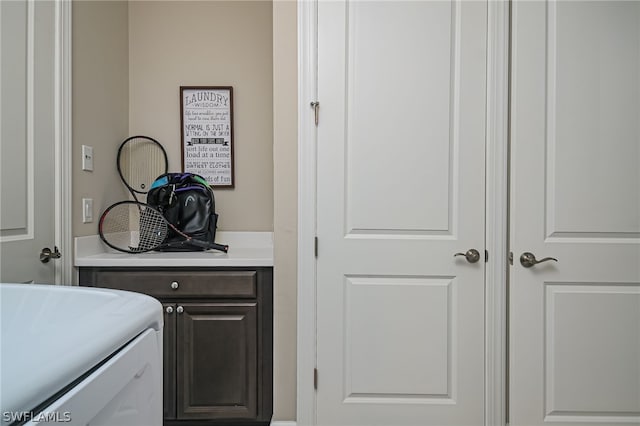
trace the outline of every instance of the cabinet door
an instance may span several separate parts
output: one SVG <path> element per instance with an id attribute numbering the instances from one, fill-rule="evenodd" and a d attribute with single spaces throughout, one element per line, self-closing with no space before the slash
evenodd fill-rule
<path id="1" fill-rule="evenodd" d="M 258 349 L 257 340 L 257 303 L 186 303 L 177 305 L 177 351 L 176 355 L 177 369 L 177 419 L 219 418 L 255 419 L 258 415 L 257 402 Z"/>
<path id="2" fill-rule="evenodd" d="M 175 367 L 176 357 L 176 321 L 175 304 L 163 303 L 164 315 L 163 353 L 163 369 L 164 419 L 175 419 L 176 415 L 176 371 Z"/>

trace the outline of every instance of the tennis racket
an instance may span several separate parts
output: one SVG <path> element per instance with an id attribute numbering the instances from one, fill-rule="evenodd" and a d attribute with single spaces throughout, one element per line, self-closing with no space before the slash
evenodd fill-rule
<path id="1" fill-rule="evenodd" d="M 117 155 L 117 166 L 118 172 L 123 182 L 133 197 L 135 201 L 139 201 L 137 194 L 143 195 L 147 193 L 155 179 L 168 171 L 168 160 L 165 150 L 159 142 L 147 136 L 134 136 L 127 139 L 120 145 Z"/>
<path id="2" fill-rule="evenodd" d="M 164 243 L 170 228 L 183 238 L 185 242 L 206 249 L 212 249 L 227 252 L 229 246 L 194 239 L 179 230 L 165 219 L 161 212 L 146 204 L 133 201 L 122 201 L 112 205 L 105 210 L 99 221 L 99 234 L 101 239 L 110 247 L 116 250 L 127 253 L 142 253 L 169 246 L 175 245 L 176 243 Z"/>

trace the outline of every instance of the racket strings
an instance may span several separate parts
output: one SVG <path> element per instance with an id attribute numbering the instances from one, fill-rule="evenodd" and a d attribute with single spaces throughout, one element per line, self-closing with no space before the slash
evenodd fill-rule
<path id="1" fill-rule="evenodd" d="M 100 226 L 101 232 L 111 245 L 119 249 L 126 249 L 131 246 L 132 243 L 130 221 L 128 209 L 124 209 L 115 207 L 105 213 Z"/>
<path id="2" fill-rule="evenodd" d="M 105 213 L 100 226 L 101 235 L 110 246 L 122 251 L 135 253 L 153 250 L 162 244 L 166 237 L 168 230 L 166 222 L 159 212 L 134 202 L 124 202 L 113 206 Z"/>
<path id="3" fill-rule="evenodd" d="M 139 224 L 139 238 L 138 249 L 147 251 L 157 247 L 164 241 L 167 235 L 167 225 L 165 220 L 157 211 L 144 207 L 140 213 Z"/>
<path id="4" fill-rule="evenodd" d="M 161 174 L 166 173 L 167 165 L 166 154 L 161 146 L 156 142 L 147 138 L 139 137 L 141 138 L 131 138 L 121 147 L 119 159 L 118 160 L 123 179 L 128 186 L 134 191 L 140 193 L 147 193 L 154 180 Z"/>

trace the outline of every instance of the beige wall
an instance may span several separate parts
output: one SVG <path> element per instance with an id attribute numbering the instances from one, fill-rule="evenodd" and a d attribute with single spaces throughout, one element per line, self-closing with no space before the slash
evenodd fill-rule
<path id="1" fill-rule="evenodd" d="M 215 191 L 220 230 L 235 231 L 273 231 L 273 132 L 272 121 L 273 107 L 272 82 L 272 6 L 270 1 L 130 1 L 129 6 L 129 133 L 151 135 L 164 145 L 168 153 L 170 171 L 181 170 L 179 89 L 180 85 L 205 86 L 233 86 L 235 189 L 219 189 Z"/>
<path id="2" fill-rule="evenodd" d="M 128 2 L 114 1 L 84 1 L 73 1 L 72 14 L 72 134 L 73 236 L 97 235 L 97 225 L 100 213 L 110 204 L 125 197 L 126 192 L 117 174 L 115 161 L 118 145 L 128 136 Z M 94 146 L 94 172 L 81 171 L 81 148 L 82 144 Z M 85 197 L 94 198 L 93 223 L 83 224 L 81 201 Z"/>
<path id="3" fill-rule="evenodd" d="M 296 420 L 296 379 L 297 269 L 297 16 L 296 1 L 279 1 L 273 2 L 273 13 L 274 113 L 273 117 L 274 135 L 274 252 L 275 263 L 274 272 L 275 292 L 274 373 L 275 379 L 274 420 Z"/>

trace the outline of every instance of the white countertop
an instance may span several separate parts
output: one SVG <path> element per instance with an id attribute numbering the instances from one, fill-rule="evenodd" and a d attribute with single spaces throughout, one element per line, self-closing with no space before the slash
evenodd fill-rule
<path id="1" fill-rule="evenodd" d="M 111 249 L 103 243 L 97 235 L 75 238 L 75 266 L 80 267 L 220 267 L 250 267 L 273 266 L 273 232 L 239 232 L 219 231 L 216 236 L 216 243 L 229 245 L 228 254 L 213 250 L 198 252 L 150 252 L 138 254 L 128 254 Z"/>

